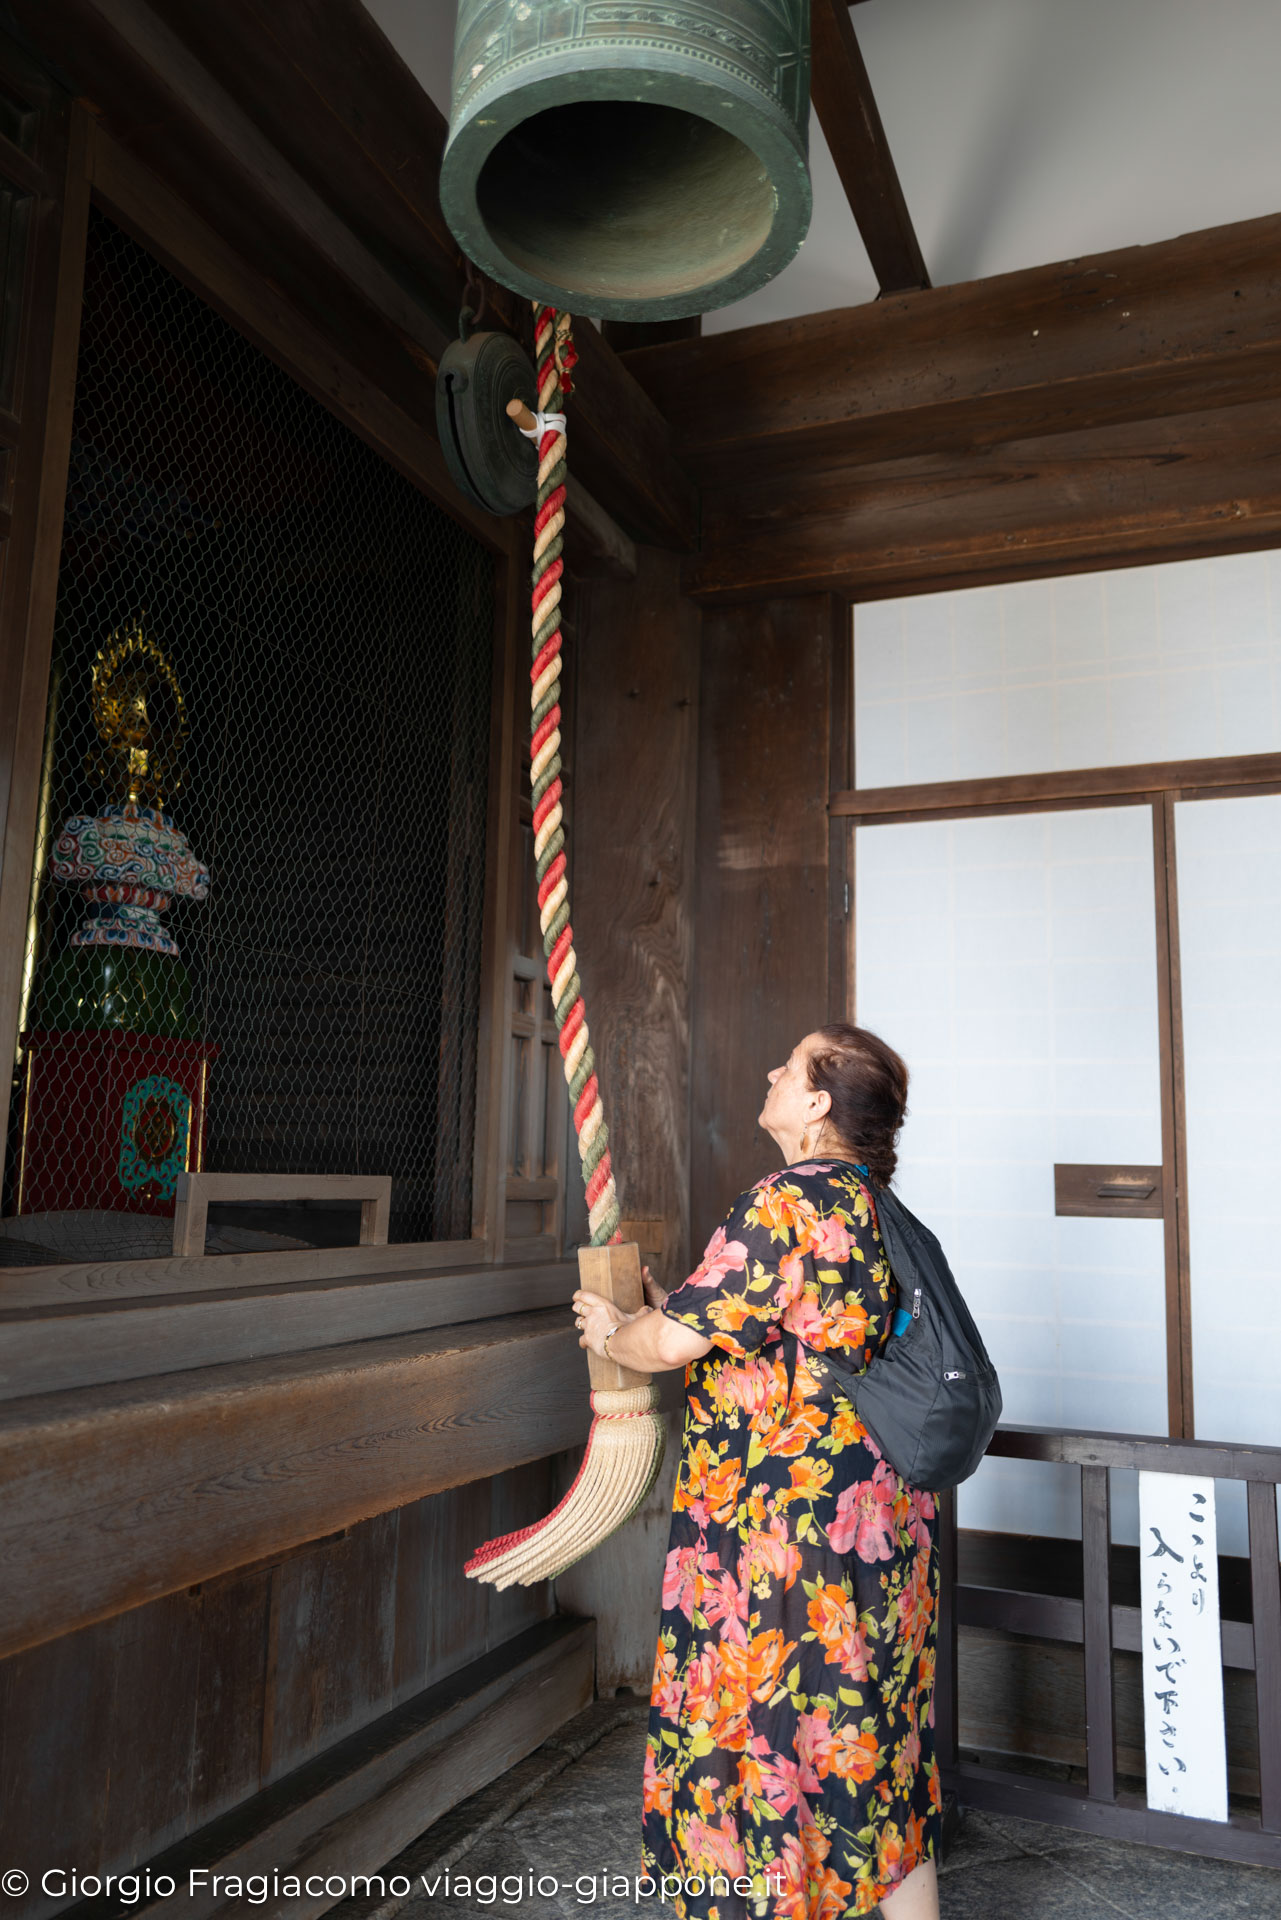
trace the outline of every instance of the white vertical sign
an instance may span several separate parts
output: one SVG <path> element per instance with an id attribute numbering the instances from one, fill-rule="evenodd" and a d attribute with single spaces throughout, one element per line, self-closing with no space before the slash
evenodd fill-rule
<path id="1" fill-rule="evenodd" d="M 1139 1472 L 1142 1645 L 1147 1801 L 1152 1809 L 1223 1822 L 1228 1820 L 1227 1777 L 1216 1537 L 1214 1479 L 1153 1472 Z"/>

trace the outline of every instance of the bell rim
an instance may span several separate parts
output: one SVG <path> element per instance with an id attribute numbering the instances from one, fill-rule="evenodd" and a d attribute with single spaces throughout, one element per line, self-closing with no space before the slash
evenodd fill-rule
<path id="1" fill-rule="evenodd" d="M 526 82 L 516 92 L 495 86 L 492 99 L 483 88 L 468 100 L 466 115 L 451 131 L 440 166 L 440 200 L 447 223 L 466 255 L 495 280 L 520 296 L 596 318 L 640 321 L 684 318 L 728 306 L 769 284 L 795 257 L 807 234 L 813 212 L 807 146 L 778 102 L 720 71 L 706 77 L 691 75 L 650 51 L 643 67 L 638 61 L 602 70 L 580 61 Z M 768 235 L 754 254 L 722 277 L 699 288 L 644 299 L 575 290 L 545 279 L 516 264 L 491 238 L 479 207 L 475 189 L 485 162 L 496 146 L 520 125 L 553 107 L 585 101 L 653 103 L 642 77 L 658 68 L 673 84 L 658 104 L 689 112 L 739 139 L 765 168 L 774 192 L 775 208 Z M 580 90 L 584 77 L 594 81 L 589 93 Z"/>

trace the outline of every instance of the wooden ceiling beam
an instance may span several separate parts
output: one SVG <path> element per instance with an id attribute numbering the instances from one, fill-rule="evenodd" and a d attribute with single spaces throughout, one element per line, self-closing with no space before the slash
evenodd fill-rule
<path id="1" fill-rule="evenodd" d="M 685 589 L 704 603 L 726 603 L 793 593 L 836 592 L 861 600 L 1030 576 L 1138 564 L 1276 544 L 1281 538 L 1281 398 L 1256 404 L 1108 426 L 1018 441 L 983 452 L 937 452 L 873 464 L 820 467 L 782 487 L 765 482 L 705 491 L 703 549 L 685 565 Z"/>
<path id="2" fill-rule="evenodd" d="M 679 454 L 692 472 L 708 484 L 736 484 L 749 461 L 760 474 L 804 473 L 829 460 L 845 464 L 969 448 L 1159 415 L 1198 411 L 1281 395 L 1281 215 L 1271 215 L 1151 244 L 633 353 L 627 363 L 677 424 Z"/>
<path id="3" fill-rule="evenodd" d="M 930 282 L 849 12 L 849 0 L 813 0 L 811 11 L 811 98 L 882 293 L 929 288 Z"/>

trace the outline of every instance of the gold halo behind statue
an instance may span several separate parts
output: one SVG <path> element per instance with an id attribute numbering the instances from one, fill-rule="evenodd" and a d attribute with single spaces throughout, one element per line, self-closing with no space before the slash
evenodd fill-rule
<path id="1" fill-rule="evenodd" d="M 181 788 L 181 753 L 187 732 L 185 701 L 173 666 L 157 644 L 144 634 L 140 619 L 130 627 L 113 632 L 97 656 L 92 675 L 92 712 L 101 745 L 85 757 L 89 777 L 106 785 L 115 797 L 130 805 L 149 802 L 159 810 Z"/>

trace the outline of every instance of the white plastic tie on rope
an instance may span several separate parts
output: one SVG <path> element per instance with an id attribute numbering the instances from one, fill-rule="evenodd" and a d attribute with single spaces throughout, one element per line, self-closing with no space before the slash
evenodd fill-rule
<path id="1" fill-rule="evenodd" d="M 562 412 L 549 413 L 538 411 L 535 415 L 535 425 L 532 429 L 518 428 L 523 436 L 537 444 L 543 435 L 548 429 L 563 433 L 567 430 L 567 415 Z"/>

